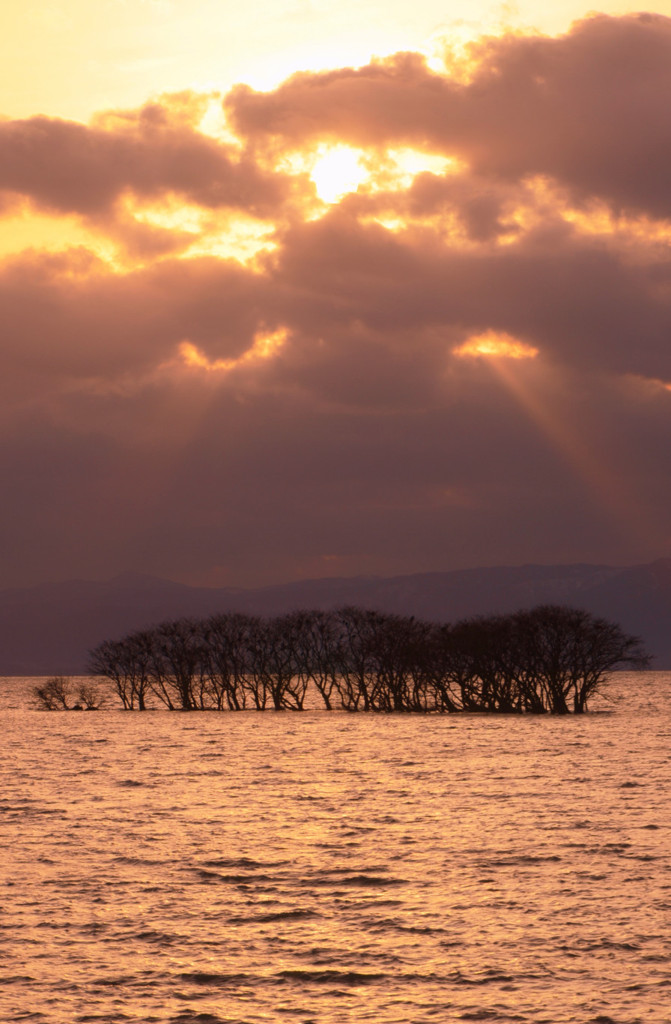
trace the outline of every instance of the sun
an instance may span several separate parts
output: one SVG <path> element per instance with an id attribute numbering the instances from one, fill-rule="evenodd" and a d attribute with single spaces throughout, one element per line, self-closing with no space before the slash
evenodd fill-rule
<path id="1" fill-rule="evenodd" d="M 311 170 L 311 176 L 316 188 L 317 194 L 322 201 L 329 204 L 335 203 L 347 193 L 356 191 L 359 186 L 369 178 L 370 172 L 363 164 L 361 151 L 345 145 L 338 145 L 327 149 L 318 157 Z"/>

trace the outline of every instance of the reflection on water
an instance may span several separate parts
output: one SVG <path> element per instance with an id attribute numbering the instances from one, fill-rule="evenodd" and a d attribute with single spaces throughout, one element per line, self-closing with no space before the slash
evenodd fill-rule
<path id="1" fill-rule="evenodd" d="M 347 1022 L 415 1024 L 467 1020 L 668 1024 L 671 992 L 671 889 L 668 792 L 671 779 L 671 674 L 620 675 L 613 690 L 620 699 L 601 712 L 578 718 L 305 714 L 44 713 L 25 709 L 32 680 L 6 681 L 2 717 L 2 838 L 7 885 L 0 918 L 0 1017 L 1 1021 L 76 1022 Z"/>

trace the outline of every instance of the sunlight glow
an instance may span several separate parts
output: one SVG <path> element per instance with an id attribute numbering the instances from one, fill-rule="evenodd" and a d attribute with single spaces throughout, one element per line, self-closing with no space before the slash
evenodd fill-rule
<path id="1" fill-rule="evenodd" d="M 453 354 L 461 358 L 500 357 L 519 360 L 535 358 L 538 354 L 539 350 L 518 340 L 504 332 L 489 331 L 479 335 L 471 337 L 464 343 L 453 350 Z"/>
<path id="2" fill-rule="evenodd" d="M 128 200 L 125 205 L 126 212 L 135 220 L 141 223 L 167 230 L 184 232 L 190 234 L 199 234 L 203 229 L 207 211 L 197 205 L 187 203 L 176 196 L 170 196 L 160 203 L 139 205 Z"/>
<path id="3" fill-rule="evenodd" d="M 586 209 L 567 209 L 562 212 L 563 219 L 577 228 L 583 233 L 588 235 L 617 236 L 620 242 L 642 242 L 647 243 L 656 242 L 667 246 L 671 240 L 671 225 L 665 220 L 655 221 L 645 216 L 631 217 L 624 215 L 616 215 L 604 204 L 594 202 Z"/>
<path id="4" fill-rule="evenodd" d="M 184 246 L 180 254 L 181 258 L 193 258 L 210 255 L 223 259 L 233 259 L 242 264 L 251 264 L 259 253 L 270 251 L 277 247 L 272 238 L 276 230 L 274 222 L 260 220 L 247 214 L 208 209 L 181 201 L 178 196 L 173 196 L 160 203 L 139 205 L 127 200 L 123 210 L 134 221 L 151 227 L 186 236 Z"/>
<path id="5" fill-rule="evenodd" d="M 271 333 L 259 332 L 255 335 L 253 345 L 240 356 L 236 358 L 211 360 L 199 349 L 190 342 L 185 341 L 180 344 L 179 351 L 183 364 L 190 368 L 194 368 L 204 370 L 209 373 L 228 373 L 243 366 L 268 360 L 278 353 L 287 341 L 288 333 L 286 328 L 281 328 Z"/>
<path id="6" fill-rule="evenodd" d="M 326 16 L 328 27 L 321 39 L 312 33 L 302 42 L 292 37 L 292 28 L 279 46 L 275 36 L 271 44 L 259 49 L 258 54 L 251 54 L 244 59 L 244 68 L 227 81 L 244 81 L 256 90 L 267 91 L 274 89 L 294 74 L 327 72 L 345 67 L 360 68 L 374 60 L 385 59 L 408 47 L 407 29 L 385 24 L 386 18 L 377 19 L 365 28 L 360 16 L 362 4 L 356 4 L 356 31 L 343 22 L 343 4 L 321 0 L 299 0 L 292 4 L 294 17 L 297 13 L 300 21 L 299 8 L 323 8 L 322 12 L 310 11 L 309 18 Z M 271 8 L 281 9 L 280 0 L 272 0 Z M 332 22 L 325 8 L 332 4 Z"/>
<path id="7" fill-rule="evenodd" d="M 205 135 L 240 149 L 243 147 L 240 140 L 228 126 L 222 107 L 221 94 L 213 90 L 203 115 L 198 123 L 198 130 Z"/>
<path id="8" fill-rule="evenodd" d="M 112 265 L 117 264 L 117 248 L 107 237 L 92 230 L 73 215 L 51 215 L 39 212 L 26 207 L 4 217 L 2 223 L 3 229 L 0 235 L 0 257 L 9 256 L 30 250 L 45 252 L 62 252 L 72 248 L 83 247 L 100 259 Z"/>
<path id="9" fill-rule="evenodd" d="M 290 173 L 308 173 L 313 180 L 319 199 L 328 204 L 337 203 L 345 194 L 357 191 L 363 185 L 366 192 L 397 191 L 407 189 L 418 174 L 428 172 L 441 176 L 461 170 L 463 166 L 460 161 L 437 154 L 428 153 L 408 147 L 383 151 L 360 149 L 344 145 L 322 145 L 311 154 L 297 152 L 284 156 L 279 168 Z"/>
<path id="10" fill-rule="evenodd" d="M 429 173 L 439 177 L 463 171 L 465 165 L 459 159 L 408 147 L 396 149 L 387 149 L 383 151 L 372 149 L 363 152 L 359 162 L 367 169 L 368 178 L 365 182 L 365 190 L 370 193 L 387 192 L 400 192 L 410 188 L 416 176 L 423 173 Z"/>
<path id="11" fill-rule="evenodd" d="M 334 203 L 348 192 L 354 192 L 369 176 L 369 172 L 362 162 L 362 152 L 349 146 L 339 145 L 326 148 L 313 165 L 311 172 L 318 196 L 328 204 Z"/>
<path id="12" fill-rule="evenodd" d="M 619 245 L 632 245 L 657 243 L 667 246 L 671 240 L 671 225 L 667 219 L 654 219 L 643 214 L 637 215 L 615 211 L 605 202 L 593 198 L 576 207 L 570 194 L 547 176 L 536 175 L 526 179 L 523 186 L 528 198 L 515 209 L 507 212 L 506 219 L 516 224 L 521 232 L 528 233 L 551 218 L 560 219 L 581 234 L 617 241 Z"/>
<path id="13" fill-rule="evenodd" d="M 276 227 L 272 222 L 258 220 L 246 215 L 234 215 L 227 218 L 223 225 L 215 224 L 209 226 L 184 252 L 184 258 L 195 258 L 201 256 L 214 256 L 221 259 L 232 259 L 244 265 L 253 265 L 258 254 L 272 251 L 278 247 L 274 239 Z"/>
<path id="14" fill-rule="evenodd" d="M 376 224 L 393 233 L 398 233 L 408 227 L 408 222 L 402 218 L 394 215 L 378 215 L 361 217 L 360 221 L 363 225 L 372 224 Z"/>
<path id="15" fill-rule="evenodd" d="M 389 151 L 388 155 L 395 165 L 395 177 L 397 188 L 408 188 L 418 174 L 428 172 L 438 176 L 455 173 L 465 166 L 461 160 L 441 154 L 434 154 L 411 148 L 404 148 Z"/>

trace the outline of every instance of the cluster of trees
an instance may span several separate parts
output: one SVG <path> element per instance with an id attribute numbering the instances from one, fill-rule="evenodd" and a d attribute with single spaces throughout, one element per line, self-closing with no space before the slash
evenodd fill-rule
<path id="1" fill-rule="evenodd" d="M 303 710 L 308 687 L 314 687 L 328 710 L 402 712 L 582 713 L 611 670 L 624 667 L 643 668 L 650 662 L 638 638 L 627 635 L 619 626 L 580 610 L 557 606 L 542 606 L 512 614 L 477 618 L 447 625 L 348 606 L 334 611 L 299 611 L 270 619 L 235 613 L 217 615 L 204 620 L 180 619 L 101 644 L 90 653 L 90 672 L 111 680 L 125 709 L 144 710 L 157 701 L 170 710 Z"/>
<path id="2" fill-rule="evenodd" d="M 88 681 L 82 681 L 75 683 L 63 676 L 55 676 L 47 679 L 43 684 L 34 687 L 33 694 L 38 707 L 47 710 L 97 710 L 105 703 L 105 698 L 95 686 Z"/>

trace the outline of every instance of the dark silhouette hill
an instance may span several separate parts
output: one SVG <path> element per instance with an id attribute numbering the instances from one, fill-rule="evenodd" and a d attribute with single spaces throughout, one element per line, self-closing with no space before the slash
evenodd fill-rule
<path id="1" fill-rule="evenodd" d="M 671 669 L 671 558 L 627 568 L 584 564 L 553 566 L 530 565 L 414 574 L 387 578 L 365 577 L 316 579 L 256 589 L 192 587 L 145 575 L 125 574 L 104 582 L 74 581 L 0 591 L 0 675 L 80 674 L 86 670 L 87 651 L 105 639 L 118 638 L 128 632 L 171 618 L 186 616 L 201 617 L 215 612 L 235 610 L 261 614 L 276 614 L 299 608 L 330 608 L 351 604 L 449 622 L 480 614 L 513 611 L 543 603 L 563 604 L 583 609 L 617 622 L 628 632 L 641 636 L 657 667 Z"/>

